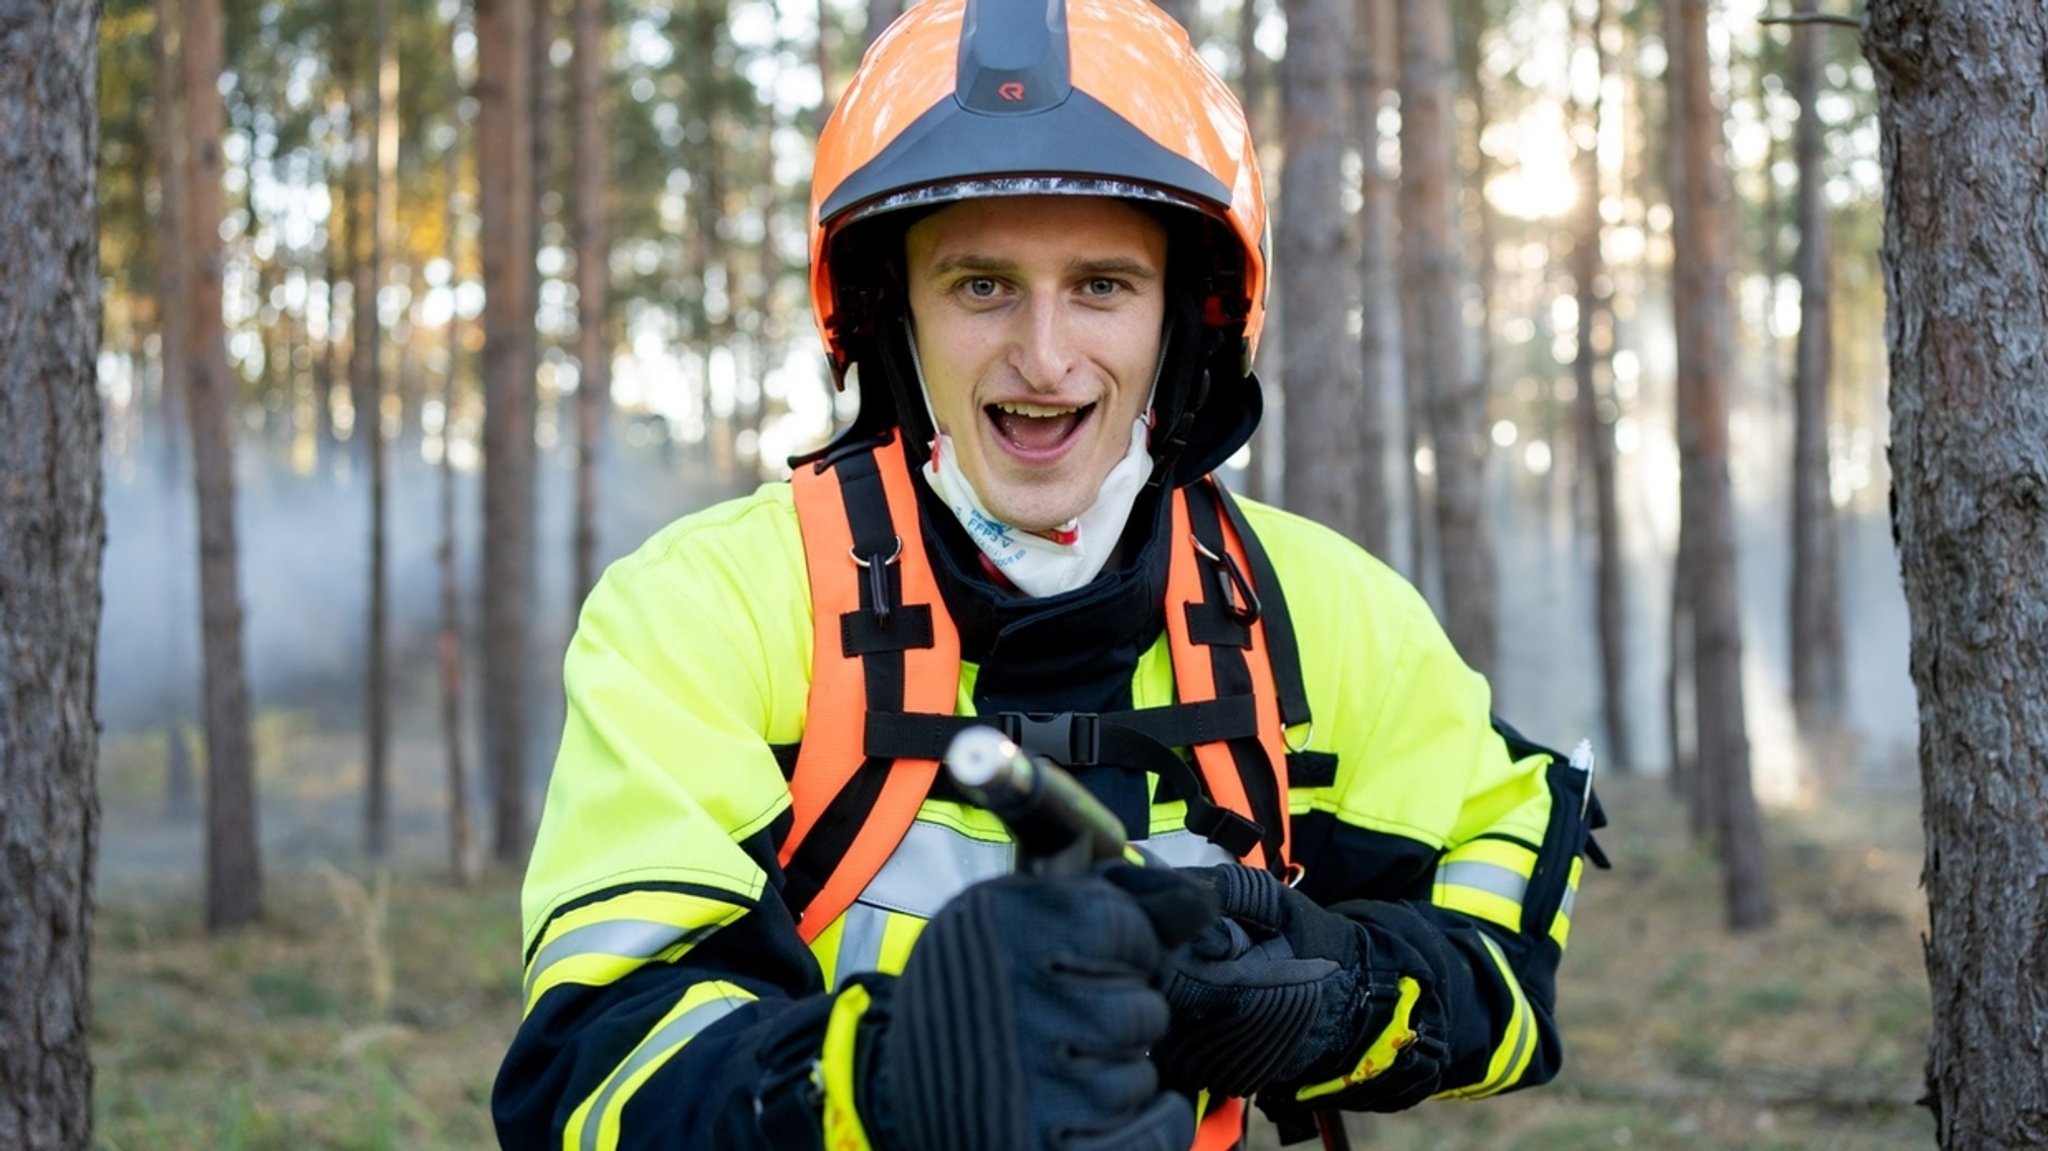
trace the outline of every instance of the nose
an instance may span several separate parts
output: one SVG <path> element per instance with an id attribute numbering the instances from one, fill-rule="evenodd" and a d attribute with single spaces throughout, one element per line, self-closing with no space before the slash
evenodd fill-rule
<path id="1" fill-rule="evenodd" d="M 1024 327 L 1012 349 L 1012 364 L 1035 392 L 1056 392 L 1074 367 L 1076 358 L 1066 312 L 1057 292 L 1034 292 L 1021 316 Z"/>

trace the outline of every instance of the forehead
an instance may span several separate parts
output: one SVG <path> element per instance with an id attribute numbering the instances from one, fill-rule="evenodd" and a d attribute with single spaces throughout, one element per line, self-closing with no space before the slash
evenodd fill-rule
<path id="1" fill-rule="evenodd" d="M 1167 246 L 1167 230 L 1158 220 L 1125 200 L 1094 196 L 1025 196 L 975 199 L 955 202 L 915 222 L 906 234 L 906 251 L 913 268 L 966 256 L 1021 262 L 1027 258 L 1053 258 L 1058 260 L 1137 259 L 1163 265 Z"/>

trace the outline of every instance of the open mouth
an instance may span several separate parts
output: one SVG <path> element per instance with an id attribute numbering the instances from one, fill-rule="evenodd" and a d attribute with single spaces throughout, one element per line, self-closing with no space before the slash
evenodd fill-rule
<path id="1" fill-rule="evenodd" d="M 1092 415 L 1097 405 L 1046 405 L 1018 402 L 985 404 L 984 411 L 1001 439 L 1014 450 L 1026 455 L 1037 455 L 1055 452 L 1068 443 Z"/>

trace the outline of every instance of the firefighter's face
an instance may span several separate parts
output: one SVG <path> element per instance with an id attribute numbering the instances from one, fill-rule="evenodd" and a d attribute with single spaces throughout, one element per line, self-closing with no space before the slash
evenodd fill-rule
<path id="1" fill-rule="evenodd" d="M 1132 425 L 1148 398 L 1160 355 L 1165 305 L 1166 229 L 1126 202 L 1099 197 L 1051 196 L 968 200 L 946 207 L 911 226 L 906 243 L 910 310 L 926 391 L 940 430 L 950 436 L 959 466 L 991 514 L 1026 531 L 1051 531 L 1089 508 L 1106 476 L 1130 449 Z"/>

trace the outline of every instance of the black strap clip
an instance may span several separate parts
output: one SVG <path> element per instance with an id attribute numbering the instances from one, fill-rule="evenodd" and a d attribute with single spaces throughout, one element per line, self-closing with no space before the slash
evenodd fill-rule
<path id="1" fill-rule="evenodd" d="M 891 620 L 894 604 L 886 569 L 901 557 L 903 546 L 900 536 L 895 536 L 894 552 L 884 557 L 878 550 L 863 559 L 857 548 L 849 550 L 854 563 L 866 571 L 869 584 L 869 605 L 878 627 L 887 628 Z"/>
<path id="2" fill-rule="evenodd" d="M 1069 768 L 1094 766 L 1101 763 L 1100 715 L 1091 712 L 1028 713 L 1020 712 L 999 712 L 996 717 L 999 729 L 1013 742 L 1028 751 L 1049 757 Z"/>
<path id="3" fill-rule="evenodd" d="M 1262 605 L 1255 591 L 1232 556 L 1226 552 L 1220 555 L 1212 551 L 1197 538 L 1193 541 L 1197 552 L 1217 570 L 1227 613 L 1239 624 L 1248 627 L 1259 619 L 1262 612 Z"/>

